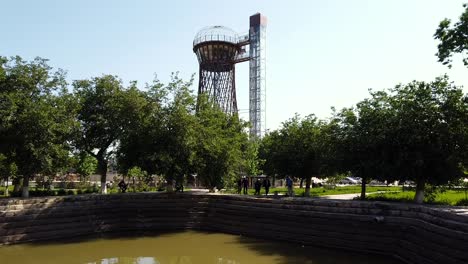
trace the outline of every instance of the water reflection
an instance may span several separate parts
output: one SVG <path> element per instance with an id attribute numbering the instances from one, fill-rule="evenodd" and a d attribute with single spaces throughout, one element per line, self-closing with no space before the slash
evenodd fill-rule
<path id="1" fill-rule="evenodd" d="M 120 258 L 115 257 L 113 258 L 103 259 L 99 262 L 90 262 L 86 264 L 162 264 L 153 257 L 146 257 L 128 258 L 124 257 Z M 171 260 L 170 264 L 193 264 L 189 256 L 184 256 L 180 257 L 175 257 Z M 219 257 L 215 263 L 218 264 L 241 264 L 234 260 Z"/>
<path id="2" fill-rule="evenodd" d="M 121 257 L 123 258 L 118 258 L 114 257 L 114 258 L 103 259 L 99 262 L 90 262 L 86 264 L 161 264 L 153 257 L 145 257 L 129 258 Z"/>
<path id="3" fill-rule="evenodd" d="M 400 263 L 392 259 L 375 256 L 356 254 L 340 250 L 330 250 L 277 242 L 254 239 L 241 236 L 214 233 L 192 232 L 182 232 L 149 237 L 143 237 L 112 239 L 102 239 L 65 243 L 49 243 L 0 247 L 0 263 L 5 264 L 151 264 L 289 264 L 329 264 L 333 263 L 346 264 L 387 264 Z"/>

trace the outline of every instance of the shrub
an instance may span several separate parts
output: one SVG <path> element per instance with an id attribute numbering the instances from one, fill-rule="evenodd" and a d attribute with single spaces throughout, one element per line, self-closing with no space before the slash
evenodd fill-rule
<path id="1" fill-rule="evenodd" d="M 457 201 L 455 205 L 458 206 L 468 206 L 468 199 L 464 198 L 466 199 L 462 199 L 458 201 Z"/>

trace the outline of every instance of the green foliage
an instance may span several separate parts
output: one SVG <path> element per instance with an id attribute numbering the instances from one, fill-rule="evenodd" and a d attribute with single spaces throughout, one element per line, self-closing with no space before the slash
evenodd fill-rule
<path id="1" fill-rule="evenodd" d="M 465 199 L 460 200 L 455 203 L 456 206 L 468 206 L 468 199 L 464 198 Z"/>
<path id="2" fill-rule="evenodd" d="M 421 82 L 413 82 L 406 85 L 397 86 L 392 92 L 391 106 L 395 113 L 391 121 L 389 136 L 392 140 L 393 158 L 395 162 L 394 173 L 415 180 L 419 191 L 424 190 L 424 184 L 429 183 L 435 185 L 445 184 L 449 181 L 463 176 L 463 163 L 467 162 L 468 148 L 468 127 L 466 126 L 468 118 L 468 97 L 464 94 L 462 89 L 451 84 L 446 76 L 429 83 Z"/>
<path id="3" fill-rule="evenodd" d="M 81 152 L 79 156 L 78 164 L 76 166 L 76 171 L 79 175 L 80 173 L 81 179 L 82 181 L 88 178 L 88 176 L 96 172 L 97 166 L 97 162 L 96 158 L 92 156 L 85 152 Z"/>
<path id="4" fill-rule="evenodd" d="M 310 190 L 310 196 L 315 197 L 331 195 L 348 194 L 357 194 L 361 191 L 359 186 L 339 186 L 333 189 L 327 189 L 326 187 L 322 187 L 314 188 Z M 384 186 L 368 186 L 368 192 L 399 192 L 403 189 L 400 187 L 392 186 L 388 187 Z M 287 194 L 287 187 L 276 187 L 269 190 L 270 194 L 274 194 L 276 192 L 281 195 Z M 305 190 L 301 188 L 295 188 L 293 189 L 295 196 L 304 196 Z M 247 191 L 249 195 L 254 195 L 254 190 L 255 189 L 251 188 Z M 227 192 L 234 193 L 238 192 L 233 189 Z M 264 188 L 261 189 L 261 194 L 264 194 Z"/>
<path id="5" fill-rule="evenodd" d="M 437 55 L 439 62 L 445 65 L 448 65 L 449 69 L 452 65 L 452 59 L 453 54 L 458 53 L 463 54 L 463 62 L 465 66 L 468 66 L 468 8 L 468 4 L 462 4 L 465 9 L 457 22 L 453 24 L 453 27 L 451 27 L 451 22 L 448 18 L 441 21 L 434 35 L 435 39 L 440 41 L 438 45 L 438 50 Z"/>
<path id="6" fill-rule="evenodd" d="M 298 114 L 295 117 L 283 123 L 280 129 L 266 135 L 261 144 L 260 158 L 266 160 L 263 167 L 264 171 L 270 174 L 276 174 L 283 177 L 289 175 L 298 178 L 306 179 L 306 189 L 309 189 L 311 182 L 311 176 L 323 177 L 327 174 L 333 174 L 334 168 L 331 164 L 333 159 L 331 151 L 333 149 L 332 132 L 332 124 L 323 120 L 319 120 L 313 115 L 306 116 L 302 120 Z"/>
<path id="7" fill-rule="evenodd" d="M 194 164 L 199 179 L 208 187 L 212 190 L 215 188 L 221 189 L 225 185 L 227 180 L 233 181 L 241 171 L 244 163 L 243 156 L 242 147 L 247 141 L 247 134 L 243 131 L 247 127 L 247 123 L 240 121 L 237 115 L 225 115 L 219 108 L 213 104 L 203 95 L 198 102 L 197 123 L 194 148 L 195 156 Z"/>
<path id="8" fill-rule="evenodd" d="M 423 194 L 425 183 L 434 185 L 445 184 L 449 181 L 459 178 L 463 175 L 463 164 L 467 162 L 468 147 L 468 129 L 466 125 L 468 118 L 468 97 L 464 95 L 461 88 L 454 86 L 445 76 L 428 83 L 415 81 L 405 85 L 399 85 L 389 91 L 371 92 L 371 98 L 358 103 L 357 109 L 344 109 L 333 118 L 338 125 L 336 134 L 339 158 L 342 162 L 340 167 L 343 172 L 349 171 L 365 180 L 376 178 L 389 181 L 410 179 L 416 181 L 419 193 Z M 418 196 L 420 203 L 424 197 Z"/>
<path id="9" fill-rule="evenodd" d="M 130 179 L 131 177 L 132 181 L 135 180 L 136 180 L 139 185 L 141 185 L 141 188 L 145 187 L 150 183 L 151 183 L 153 179 L 154 178 L 150 175 L 145 171 L 144 171 L 139 167 L 136 166 L 129 169 L 127 174 Z"/>
<path id="10" fill-rule="evenodd" d="M 75 96 L 79 106 L 77 118 L 79 120 L 80 126 L 76 133 L 74 142 L 77 148 L 82 151 L 85 152 L 97 159 L 97 170 L 101 176 L 101 192 L 106 193 L 106 175 L 108 167 L 108 159 L 111 153 L 108 152 L 111 146 L 115 146 L 118 140 L 123 136 L 125 131 L 136 125 L 139 125 L 140 115 L 145 106 L 146 101 L 143 93 L 136 88 L 136 83 L 132 82 L 128 88 L 124 88 L 123 83 L 115 76 L 105 75 L 101 77 L 96 77 L 89 80 L 78 80 L 73 82 L 75 92 Z"/>
<path id="11" fill-rule="evenodd" d="M 19 57 L 13 57 L 9 59 L 1 57 L 0 63 L 0 152 L 7 156 L 8 160 L 16 165 L 18 170 L 18 175 L 23 175 L 23 196 L 28 197 L 29 178 L 35 174 L 51 174 L 65 170 L 68 154 L 70 147 L 67 143 L 70 139 L 71 131 L 75 126 L 73 102 L 66 88 L 65 73 L 61 70 L 54 72 L 45 59 L 37 58 L 30 62 L 26 62 Z"/>
<path id="12" fill-rule="evenodd" d="M 466 202 L 467 200 L 464 196 L 464 192 L 459 189 L 449 189 L 451 190 L 435 191 L 429 196 L 425 196 L 424 203 L 432 204 L 447 205 L 454 205 L 461 206 L 468 205 Z M 415 191 L 413 190 L 411 191 L 405 191 L 391 192 L 393 191 L 383 193 L 367 195 L 366 200 L 382 201 L 405 202 L 414 202 Z"/>
<path id="13" fill-rule="evenodd" d="M 253 176 L 262 174 L 263 172 L 261 169 L 261 167 L 265 161 L 266 160 L 259 159 L 259 149 L 260 145 L 259 140 L 250 140 L 244 143 L 244 150 L 245 148 L 244 155 L 245 164 L 244 166 L 246 175 Z"/>
<path id="14" fill-rule="evenodd" d="M 179 78 L 177 74 L 173 74 L 171 82 L 167 85 L 163 85 L 156 79 L 151 86 L 147 86 L 148 91 L 145 95 L 146 100 L 145 107 L 141 113 L 139 124 L 131 127 L 127 130 L 120 143 L 118 157 L 120 166 L 120 170 L 124 171 L 134 166 L 138 166 L 152 174 L 164 175 L 170 186 L 172 186 L 173 181 L 184 182 L 184 176 L 191 174 L 192 169 L 193 149 L 195 129 L 195 98 L 190 89 L 194 79 L 185 82 Z"/>

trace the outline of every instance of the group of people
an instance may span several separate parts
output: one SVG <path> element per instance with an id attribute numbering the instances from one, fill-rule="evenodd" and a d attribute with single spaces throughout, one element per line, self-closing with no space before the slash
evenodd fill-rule
<path id="1" fill-rule="evenodd" d="M 254 195 L 260 195 L 261 188 L 264 187 L 265 191 L 265 195 L 268 195 L 271 184 L 269 177 L 267 175 L 267 177 L 262 180 L 264 181 L 261 181 L 258 177 L 257 179 L 253 185 L 254 185 L 255 192 Z M 240 179 L 239 179 L 237 183 L 238 185 L 238 191 L 239 195 L 242 191 L 243 194 L 248 194 L 249 180 L 245 176 Z"/>
<path id="2" fill-rule="evenodd" d="M 264 187 L 265 191 L 265 195 L 268 195 L 271 184 L 269 177 L 267 176 L 261 182 L 260 178 L 257 178 L 253 185 L 255 190 L 254 195 L 260 195 L 261 188 Z M 241 193 L 246 194 L 248 193 L 249 182 L 248 178 L 244 176 L 240 179 L 239 179 L 237 183 L 238 187 L 238 193 L 241 194 Z M 287 189 L 287 195 L 290 197 L 294 196 L 293 184 L 293 180 L 288 175 L 285 180 Z"/>

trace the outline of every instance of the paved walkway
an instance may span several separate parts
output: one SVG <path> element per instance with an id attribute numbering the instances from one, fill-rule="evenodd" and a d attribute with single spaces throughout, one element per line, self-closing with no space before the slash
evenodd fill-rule
<path id="1" fill-rule="evenodd" d="M 328 195 L 309 198 L 299 196 L 295 196 L 295 198 L 306 199 L 324 199 L 347 200 L 351 200 L 356 197 L 360 195 L 360 193 L 352 193 L 354 194 L 350 194 Z M 449 212 L 454 214 L 468 217 L 468 207 L 464 207 L 442 206 L 432 206 L 432 208 L 436 208 L 437 210 Z M 236 194 L 223 194 L 218 192 L 216 193 L 209 193 L 208 189 L 192 189 L 183 193 L 197 194 L 201 194 L 222 195 L 238 195 Z M 384 191 L 380 191 L 376 192 L 372 192 L 366 193 L 366 195 L 386 192 Z M 271 196 L 273 197 L 275 195 L 270 193 Z M 250 195 L 249 195 L 249 197 L 255 197 Z M 263 195 L 258 197 L 264 197 Z"/>
<path id="2" fill-rule="evenodd" d="M 330 195 L 320 196 L 316 198 L 323 199 L 329 199 L 346 200 L 351 200 L 361 195 L 360 193 L 355 193 L 351 194 L 346 194 Z M 366 195 L 382 193 L 384 193 L 387 191 L 378 191 L 376 192 L 372 192 L 366 193 Z"/>
<path id="3" fill-rule="evenodd" d="M 312 199 L 326 199 L 347 200 L 351 200 L 356 197 L 361 195 L 359 194 L 361 193 L 351 193 L 353 194 L 348 194 L 328 195 L 320 196 L 316 197 L 312 197 Z M 192 189 L 189 191 L 187 191 L 187 193 L 196 194 L 204 194 L 223 195 L 224 193 L 217 192 L 215 193 L 210 193 L 209 194 L 208 189 Z M 386 191 L 380 191 L 376 192 L 371 192 L 365 194 L 367 195 L 379 193 L 383 193 Z M 267 196 L 274 196 L 274 194 L 270 194 Z M 281 197 L 285 194 L 280 194 Z M 302 197 L 300 196 L 295 196 L 298 197 Z M 263 196 L 265 195 L 260 195 Z"/>

